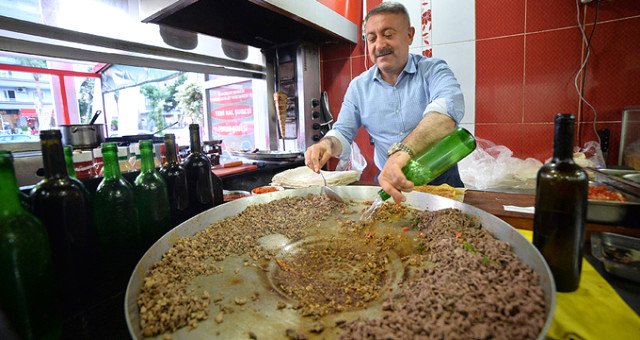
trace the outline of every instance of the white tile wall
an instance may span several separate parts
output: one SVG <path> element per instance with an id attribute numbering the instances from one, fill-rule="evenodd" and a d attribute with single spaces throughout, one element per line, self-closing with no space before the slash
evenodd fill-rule
<path id="1" fill-rule="evenodd" d="M 475 41 L 469 41 L 467 42 L 453 43 L 433 46 L 433 57 L 444 59 L 452 69 L 461 86 L 462 91 L 465 99 L 465 115 L 461 123 L 475 123 Z"/>
<path id="2" fill-rule="evenodd" d="M 421 0 L 392 0 L 401 3 L 405 6 L 409 14 L 411 26 L 413 26 L 416 30 L 414 37 L 413 42 L 410 48 L 415 49 L 420 49 L 419 55 L 421 52 L 422 43 L 421 38 L 421 26 L 422 28 L 421 20 L 422 16 L 421 11 Z M 384 0 L 383 2 L 390 1 L 388 0 Z"/>
<path id="3" fill-rule="evenodd" d="M 432 30 L 432 40 L 434 45 L 439 44 L 443 44 L 455 42 L 470 41 L 475 39 L 475 0 L 431 0 L 433 25 Z"/>
<path id="4" fill-rule="evenodd" d="M 432 26 L 431 45 L 433 49 L 433 56 L 444 59 L 452 69 L 461 85 L 462 90 L 465 97 L 465 115 L 460 125 L 473 132 L 475 120 L 475 6 L 475 0 L 430 0 L 432 12 Z M 396 0 L 404 5 L 408 10 L 412 26 L 416 27 L 416 32 L 413 43 L 410 48 L 410 52 L 417 54 L 422 54 L 421 9 L 422 0 Z"/>

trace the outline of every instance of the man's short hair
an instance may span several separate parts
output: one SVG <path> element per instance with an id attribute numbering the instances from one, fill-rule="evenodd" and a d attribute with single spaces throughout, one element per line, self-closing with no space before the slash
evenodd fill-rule
<path id="1" fill-rule="evenodd" d="M 368 20 L 371 16 L 379 14 L 386 14 L 384 13 L 393 14 L 400 14 L 404 16 L 409 26 L 411 25 L 409 15 L 404 5 L 400 3 L 396 2 L 383 2 L 376 6 L 368 12 L 365 18 L 362 27 L 363 40 L 365 36 L 365 27 Z"/>

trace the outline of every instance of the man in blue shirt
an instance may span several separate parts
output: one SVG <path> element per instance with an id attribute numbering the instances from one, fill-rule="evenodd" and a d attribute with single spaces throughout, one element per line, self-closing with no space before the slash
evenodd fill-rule
<path id="1" fill-rule="evenodd" d="M 413 188 L 413 183 L 407 180 L 401 170 L 411 157 L 419 154 L 454 130 L 464 115 L 463 96 L 458 83 L 448 65 L 441 59 L 425 57 L 408 52 L 416 30 L 410 24 L 408 13 L 401 3 L 383 2 L 368 13 L 365 19 L 364 36 L 370 58 L 375 65 L 351 81 L 348 88 L 336 123 L 320 142 L 308 148 L 305 153 L 306 165 L 316 172 L 332 157 L 347 160 L 351 152 L 351 145 L 360 126 L 364 126 L 374 142 L 375 149 L 374 162 L 381 170 L 378 177 L 379 185 L 399 203 L 407 199 L 401 192 L 410 192 Z M 445 183 L 455 187 L 464 186 L 455 166 L 430 183 L 435 185 Z"/>

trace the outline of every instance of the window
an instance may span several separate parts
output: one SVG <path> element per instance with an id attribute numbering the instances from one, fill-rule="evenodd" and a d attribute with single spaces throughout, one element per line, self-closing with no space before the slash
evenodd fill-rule
<path id="1" fill-rule="evenodd" d="M 16 95 L 14 90 L 7 90 L 6 93 L 6 98 L 11 101 L 15 101 Z"/>

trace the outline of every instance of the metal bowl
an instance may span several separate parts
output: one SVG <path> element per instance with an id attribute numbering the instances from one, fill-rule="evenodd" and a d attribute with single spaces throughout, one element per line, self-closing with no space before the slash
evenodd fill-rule
<path id="1" fill-rule="evenodd" d="M 251 205 L 266 203 L 280 198 L 320 193 L 319 188 L 301 188 L 253 196 L 229 202 L 206 211 L 184 222 L 166 234 L 153 245 L 140 260 L 130 278 L 125 297 L 125 312 L 127 324 L 133 339 L 144 339 L 139 324 L 139 310 L 136 302 L 138 297 L 145 274 L 151 266 L 165 254 L 179 238 L 192 235 L 203 230 L 216 221 L 238 214 Z M 552 321 L 556 302 L 555 285 L 550 269 L 540 253 L 521 233 L 499 218 L 475 207 L 457 201 L 426 193 L 412 192 L 407 195 L 406 206 L 422 210 L 438 210 L 448 208 L 456 208 L 476 218 L 489 233 L 499 240 L 510 243 L 515 254 L 538 274 L 545 297 L 545 324 L 537 339 L 544 339 Z M 174 339 L 198 339 L 212 338 L 218 331 L 239 329 L 239 323 L 227 322 L 216 324 L 212 310 L 207 320 L 200 322 L 198 328 L 189 331 L 187 326 L 172 335 Z M 340 186 L 333 188 L 341 197 L 356 201 L 370 200 L 376 197 L 379 187 L 367 186 Z M 300 318 L 296 311 L 288 311 L 286 315 L 263 311 L 262 319 L 250 321 L 244 319 L 237 322 L 252 324 L 265 322 L 265 318 L 285 323 L 292 328 L 296 327 L 295 321 Z M 248 288 L 238 284 L 232 293 L 239 293 Z M 245 285 L 252 285 L 256 282 L 246 282 Z M 364 312 L 368 313 L 374 308 L 370 308 Z M 240 268 L 243 263 L 239 260 Z M 261 300 L 265 297 L 260 295 Z"/>

